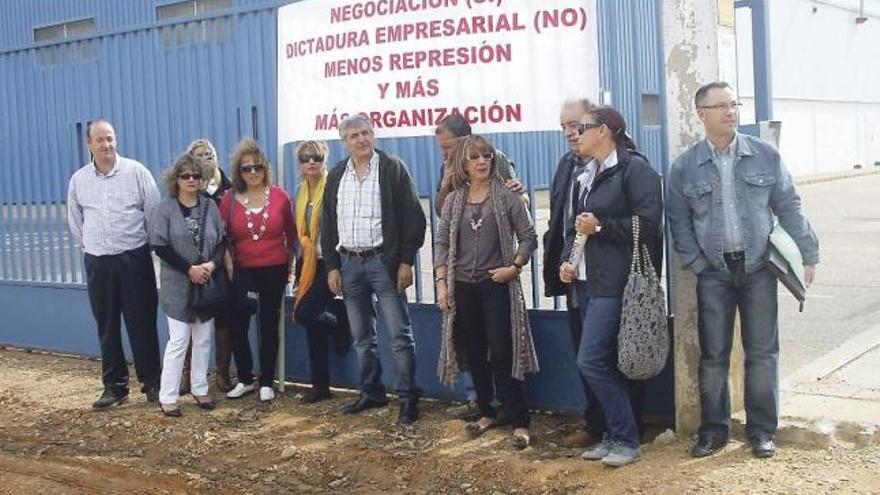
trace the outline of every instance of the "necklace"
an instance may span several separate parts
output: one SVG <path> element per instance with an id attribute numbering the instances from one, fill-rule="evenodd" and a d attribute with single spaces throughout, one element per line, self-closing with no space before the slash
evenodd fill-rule
<path id="1" fill-rule="evenodd" d="M 483 207 L 485 199 L 483 203 L 475 204 L 471 205 L 473 209 L 469 221 L 471 229 L 475 232 L 479 231 L 483 224 Z"/>
<path id="2" fill-rule="evenodd" d="M 269 198 L 269 190 L 267 187 L 264 191 L 264 197 L 265 199 L 261 214 L 262 222 L 259 228 L 259 232 L 255 232 L 254 228 L 255 226 L 254 219 L 252 219 L 252 212 L 248 207 L 250 202 L 249 198 L 246 194 L 243 200 L 243 204 L 245 208 L 246 226 L 250 234 L 253 241 L 259 241 L 266 232 L 269 216 L 269 207 L 270 203 Z"/>

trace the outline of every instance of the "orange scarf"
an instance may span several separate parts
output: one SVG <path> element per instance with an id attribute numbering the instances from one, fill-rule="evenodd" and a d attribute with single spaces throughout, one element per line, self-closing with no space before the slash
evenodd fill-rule
<path id="1" fill-rule="evenodd" d="M 315 280 L 317 261 L 317 242 L 319 230 L 319 222 L 327 175 L 325 170 L 316 186 L 311 202 L 313 206 L 311 216 L 308 223 L 308 228 L 305 228 L 305 216 L 310 200 L 308 183 L 304 180 L 301 184 L 297 193 L 295 204 L 295 215 L 294 219 L 297 233 L 302 252 L 303 263 L 298 278 L 297 295 L 294 305 L 294 311 Z"/>

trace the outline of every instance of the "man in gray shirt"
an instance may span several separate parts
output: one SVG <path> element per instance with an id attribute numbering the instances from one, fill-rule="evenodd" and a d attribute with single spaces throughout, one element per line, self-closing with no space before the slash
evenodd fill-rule
<path id="1" fill-rule="evenodd" d="M 778 368 L 777 281 L 766 267 L 769 237 L 775 216 L 797 245 L 803 257 L 807 285 L 812 283 L 819 258 L 818 238 L 801 210 L 801 200 L 775 146 L 757 138 L 736 133 L 738 104 L 730 86 L 722 81 L 702 86 L 695 95 L 695 105 L 707 136 L 679 156 L 672 165 L 667 183 L 667 216 L 675 247 L 684 267 L 697 275 L 698 320 L 700 345 L 699 385 L 702 410 L 702 421 L 698 441 L 691 451 L 692 457 L 704 457 L 719 451 L 727 443 L 730 426 L 730 406 L 728 378 L 735 312 L 739 310 L 745 359 L 745 405 L 747 418 L 746 433 L 755 457 L 769 457 L 775 454 L 774 437 L 778 422 Z"/>
<path id="2" fill-rule="evenodd" d="M 152 209 L 159 202 L 159 192 L 151 173 L 139 162 L 117 155 L 115 130 L 109 122 L 99 119 L 90 123 L 87 130 L 87 141 L 93 160 L 74 173 L 70 180 L 68 195 L 68 223 L 73 239 L 83 250 L 90 304 L 96 321 L 101 350 L 103 394 L 92 406 L 96 410 L 108 408 L 125 400 L 128 395 L 128 371 L 121 340 L 120 315 L 124 318 L 138 378 L 149 403 L 157 403 L 160 374 L 159 348 L 156 324 L 157 314 L 157 292 L 153 264 L 148 244 L 148 220 Z"/>

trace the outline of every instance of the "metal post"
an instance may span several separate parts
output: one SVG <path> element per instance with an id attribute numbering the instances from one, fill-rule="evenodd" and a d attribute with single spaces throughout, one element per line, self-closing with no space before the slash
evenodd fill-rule
<path id="1" fill-rule="evenodd" d="M 753 64 L 755 95 L 755 118 L 756 122 L 772 120 L 772 89 L 770 39 L 769 13 L 767 7 L 767 0 L 750 0 L 752 24 L 753 54 Z"/>
<path id="2" fill-rule="evenodd" d="M 285 301 L 286 290 L 281 297 L 278 326 L 279 340 L 277 362 L 277 375 L 279 392 L 283 393 L 285 391 L 286 375 L 286 364 L 285 360 L 286 352 L 286 344 L 285 340 L 286 332 L 286 324 Z M 277 184 L 283 188 L 285 187 L 284 176 L 284 148 L 283 144 L 278 147 L 277 170 Z"/>

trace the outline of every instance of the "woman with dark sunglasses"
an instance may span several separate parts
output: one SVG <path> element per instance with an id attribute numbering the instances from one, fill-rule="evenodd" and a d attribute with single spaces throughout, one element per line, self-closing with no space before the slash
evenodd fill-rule
<path id="1" fill-rule="evenodd" d="M 640 460 L 640 436 L 638 422 L 628 389 L 632 386 L 617 368 L 617 340 L 620 327 L 622 297 L 629 273 L 634 241 L 647 245 L 655 267 L 659 266 L 660 226 L 663 213 L 660 176 L 650 166 L 626 132 L 626 122 L 614 108 L 604 107 L 588 111 L 581 119 L 579 127 L 579 155 L 593 157 L 581 175 L 575 179 L 575 193 L 577 198 L 575 222 L 567 227 L 569 241 L 561 256 L 560 279 L 566 283 L 574 283 L 583 322 L 583 333 L 577 358 L 578 367 L 583 377 L 594 391 L 602 408 L 605 424 L 603 441 L 586 450 L 582 455 L 583 459 L 598 460 L 609 466 L 621 466 Z M 572 259 L 575 231 L 586 239 L 582 254 Z M 635 214 L 640 219 L 639 239 L 633 239 L 632 219 Z"/>
<path id="2" fill-rule="evenodd" d="M 522 198 L 508 189 L 496 174 L 497 160 L 492 144 L 482 136 L 472 135 L 459 139 L 450 156 L 453 189 L 445 201 L 435 240 L 435 263 L 437 304 L 443 312 L 443 333 L 438 373 L 443 383 L 451 385 L 460 369 L 469 369 L 475 386 L 480 418 L 466 426 L 468 433 L 474 438 L 500 424 L 502 414 L 513 428 L 512 444 L 517 450 L 529 446 L 529 417 L 523 382 L 525 373 L 537 372 L 538 366 L 519 275 L 537 245 L 534 226 Z M 498 385 L 503 404 L 499 415 L 493 406 L 493 383 Z"/>
<path id="3" fill-rule="evenodd" d="M 169 340 L 166 344 L 159 397 L 161 410 L 167 416 L 176 417 L 182 415 L 178 404 L 180 392 L 179 386 L 188 347 L 192 340 L 192 357 L 189 371 L 192 395 L 202 409 L 214 409 L 214 403 L 208 394 L 207 372 L 214 332 L 214 315 L 193 311 L 189 305 L 194 284 L 198 286 L 209 281 L 214 271 L 221 268 L 221 263 L 225 250 L 223 226 L 217 205 L 210 199 L 201 195 L 202 170 L 190 155 L 182 155 L 163 176 L 169 195 L 153 211 L 150 226 L 152 247 L 161 260 L 160 276 L 161 282 L 160 301 L 168 319 Z"/>
<path id="4" fill-rule="evenodd" d="M 312 387 L 302 398 L 302 403 L 308 404 L 331 398 L 330 389 L 328 345 L 332 342 L 339 353 L 346 351 L 351 338 L 344 306 L 341 300 L 335 298 L 329 287 L 321 250 L 319 226 L 327 174 L 328 146 L 322 141 L 304 141 L 297 146 L 296 153 L 299 164 L 299 185 L 295 195 L 294 210 L 295 227 L 298 235 L 295 292 L 293 315 L 294 321 L 305 326 L 308 344 Z"/>
<path id="5" fill-rule="evenodd" d="M 225 174 L 219 166 L 216 150 L 211 142 L 206 139 L 197 139 L 188 145 L 185 154 L 191 157 L 201 169 L 203 174 L 201 193 L 218 204 L 225 193 L 230 187 L 230 182 Z M 228 392 L 232 387 L 229 375 L 229 370 L 231 359 L 231 349 L 230 338 L 228 329 L 230 312 L 221 310 L 214 316 L 215 328 L 215 342 L 216 356 L 215 381 L 218 389 L 224 393 Z M 191 363 L 191 345 L 187 351 L 181 378 L 180 393 L 185 394 L 190 392 L 191 385 L 189 375 Z"/>
<path id="6" fill-rule="evenodd" d="M 271 173 L 269 161 L 254 139 L 244 139 L 236 146 L 231 159 L 231 188 L 221 201 L 220 210 L 230 238 L 231 265 L 228 269 L 232 276 L 236 302 L 232 319 L 232 345 L 239 383 L 226 394 L 228 398 L 236 399 L 254 391 L 251 351 L 248 336 L 250 316 L 255 305 L 258 319 L 260 371 L 259 384 L 259 399 L 265 403 L 275 398 L 273 387 L 279 340 L 279 315 L 284 289 L 288 281 L 295 237 L 294 224 L 290 199 L 282 187 L 271 186 Z"/>

